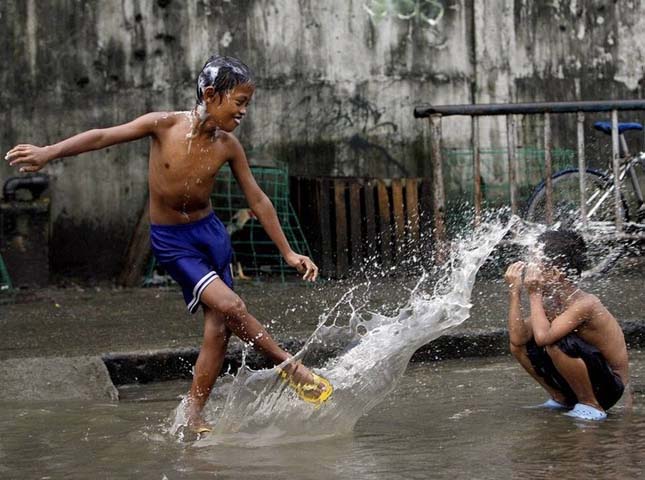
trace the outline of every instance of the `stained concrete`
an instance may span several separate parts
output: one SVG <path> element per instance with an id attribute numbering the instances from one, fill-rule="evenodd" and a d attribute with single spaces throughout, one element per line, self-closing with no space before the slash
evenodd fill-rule
<path id="1" fill-rule="evenodd" d="M 48 0 L 6 0 L 0 3 L 0 56 L 2 60 L 0 102 L 0 152 L 18 143 L 49 144 L 86 129 L 122 123 L 151 110 L 190 109 L 194 102 L 194 80 L 205 59 L 214 52 L 242 57 L 256 71 L 258 90 L 239 135 L 252 163 L 270 160 L 286 161 L 293 175 L 359 175 L 387 177 L 430 175 L 425 122 L 412 118 L 413 107 L 420 103 L 449 104 L 521 101 L 638 98 L 645 94 L 642 69 L 645 2 L 552 2 L 448 0 L 433 2 L 441 11 L 426 12 L 437 21 L 399 17 L 396 9 L 380 20 L 369 15 L 365 6 L 375 1 L 256 0 L 228 1 L 126 0 L 119 2 Z M 119 272 L 126 243 L 145 201 L 148 144 L 145 140 L 53 163 L 46 169 L 52 178 L 51 256 L 53 272 L 64 277 L 113 278 Z M 464 148 L 471 139 L 470 120 L 463 118 L 446 119 L 443 131 L 445 148 Z M 506 144 L 504 118 L 483 120 L 480 132 L 481 148 L 501 148 Z M 518 117 L 518 145 L 540 146 L 542 120 Z M 506 181 L 505 157 L 482 158 L 485 185 L 496 186 Z M 575 125 L 572 117 L 552 120 L 555 147 L 574 147 Z M 589 131 L 586 143 L 591 163 L 608 158 L 608 138 Z M 447 192 L 458 191 L 471 180 L 469 162 L 457 165 L 448 178 Z M 0 162 L 0 183 L 15 172 Z M 630 120 L 644 119 L 641 114 L 620 116 Z M 404 2 L 384 2 L 402 7 Z"/>
<path id="2" fill-rule="evenodd" d="M 118 392 L 112 382 L 106 365 L 100 357 L 80 356 L 82 357 L 53 357 L 10 359 L 0 361 L 0 401 L 34 401 L 81 400 L 118 401 Z"/>

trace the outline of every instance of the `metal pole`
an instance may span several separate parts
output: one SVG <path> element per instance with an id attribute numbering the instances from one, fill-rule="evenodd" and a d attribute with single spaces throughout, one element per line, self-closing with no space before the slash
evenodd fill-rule
<path id="1" fill-rule="evenodd" d="M 472 123 L 472 138 L 473 160 L 474 190 L 475 223 L 478 226 L 481 218 L 481 205 L 482 201 L 481 182 L 481 174 L 479 132 L 479 117 L 475 116 L 471 117 Z"/>
<path id="2" fill-rule="evenodd" d="M 546 221 L 547 225 L 551 225 L 553 222 L 553 199 L 552 176 L 553 172 L 552 165 L 552 146 L 551 125 L 550 114 L 545 112 L 544 117 L 544 145 L 545 151 L 544 155 L 545 165 L 546 205 Z"/>
<path id="3" fill-rule="evenodd" d="M 615 101 L 589 101 L 522 103 L 496 104 L 444 105 L 440 106 L 424 105 L 417 106 L 414 110 L 414 117 L 419 118 L 424 118 L 434 114 L 440 114 L 444 116 L 459 115 L 465 115 L 469 116 L 478 115 L 490 116 L 495 115 L 542 114 L 546 112 L 555 113 L 575 113 L 579 111 L 588 112 L 609 112 L 613 110 L 645 110 L 645 100 L 619 100 Z"/>
<path id="4" fill-rule="evenodd" d="M 628 159 L 631 157 L 626 140 L 624 136 L 625 135 L 619 135 L 620 145 L 622 149 L 623 153 L 623 158 Z"/>
<path id="5" fill-rule="evenodd" d="M 580 212 L 584 229 L 586 229 L 588 225 L 586 199 L 586 188 L 585 184 L 586 176 L 585 177 L 586 167 L 584 145 L 584 122 L 585 116 L 583 112 L 577 112 L 577 147 L 578 161 L 579 177 L 580 199 Z"/>
<path id="6" fill-rule="evenodd" d="M 516 176 L 515 172 L 516 164 L 515 139 L 515 120 L 513 115 L 506 115 L 507 131 L 508 161 L 509 187 L 510 195 L 511 210 L 513 214 L 517 214 L 516 184 Z"/>
<path id="7" fill-rule="evenodd" d="M 435 238 L 437 242 L 436 257 L 437 261 L 442 262 L 444 259 L 444 242 L 446 237 L 444 216 L 445 212 L 445 204 L 444 183 L 442 171 L 442 161 L 441 142 L 442 138 L 441 115 L 437 114 L 430 115 L 431 141 L 431 158 L 433 170 L 433 207 Z"/>
<path id="8" fill-rule="evenodd" d="M 617 110 L 612 110 L 612 159 L 613 167 L 614 191 L 615 213 L 616 217 L 615 221 L 617 233 L 622 233 L 623 227 L 623 217 L 621 201 L 620 180 L 619 175 L 620 166 L 619 143 L 618 120 Z"/>

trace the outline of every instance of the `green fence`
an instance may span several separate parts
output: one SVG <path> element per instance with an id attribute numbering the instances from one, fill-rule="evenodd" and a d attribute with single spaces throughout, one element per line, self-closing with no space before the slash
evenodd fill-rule
<path id="1" fill-rule="evenodd" d="M 496 204 L 507 203 L 509 194 L 508 173 L 508 151 L 504 149 L 480 149 L 480 156 L 483 200 L 490 204 Z M 473 167 L 473 151 L 469 149 L 445 149 L 443 153 L 444 178 L 447 197 L 453 199 L 472 199 L 474 194 Z M 520 201 L 526 201 L 533 190 L 544 178 L 545 171 L 544 164 L 545 149 L 531 147 L 517 148 L 516 156 L 517 164 L 517 179 L 518 193 Z M 573 166 L 577 164 L 575 151 L 570 149 L 552 149 L 552 167 L 554 172 L 569 166 Z"/>
<path id="2" fill-rule="evenodd" d="M 278 274 L 284 279 L 286 273 L 295 271 L 286 265 L 272 240 L 268 237 L 259 221 L 248 214 L 248 206 L 245 198 L 229 167 L 223 167 L 218 173 L 212 195 L 212 201 L 215 213 L 224 222 L 231 235 L 234 254 L 234 265 L 240 264 L 246 274 L 257 276 L 263 273 Z M 288 242 L 295 251 L 310 256 L 311 252 L 289 198 L 289 179 L 287 167 L 251 167 L 252 172 L 258 184 L 271 200 L 273 204 Z"/>

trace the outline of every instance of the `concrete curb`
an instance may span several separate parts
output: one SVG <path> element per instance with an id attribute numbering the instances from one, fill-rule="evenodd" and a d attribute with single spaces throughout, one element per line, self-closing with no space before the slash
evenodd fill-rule
<path id="1" fill-rule="evenodd" d="M 199 348 L 179 348 L 148 351 L 107 353 L 101 357 L 107 368 L 114 385 L 118 386 L 127 384 L 144 383 L 192 378 L 192 369 L 197 359 Z M 241 366 L 243 351 L 241 345 L 230 345 L 226 355 L 222 369 L 223 372 L 230 371 L 235 372 Z M 254 369 L 268 368 L 272 366 L 263 356 L 255 352 L 249 352 L 246 359 L 247 365 Z M 305 339 L 298 339 L 293 338 L 279 341 L 280 345 L 288 351 L 294 352 L 299 350 L 304 344 Z"/>
<path id="2" fill-rule="evenodd" d="M 118 392 L 104 362 L 100 357 L 92 356 L 64 357 L 53 357 L 15 358 L 0 361 L 0 402 L 80 400 L 118 401 Z"/>
<path id="3" fill-rule="evenodd" d="M 101 357 L 107 368 L 113 383 L 117 386 L 121 385 L 192 378 L 192 369 L 199 352 L 199 348 L 182 348 L 139 352 L 109 353 Z M 504 328 L 490 331 L 444 335 L 417 350 L 410 361 L 415 362 L 422 362 L 471 357 L 483 357 L 508 355 L 508 335 Z M 638 322 L 624 322 L 622 326 L 629 349 L 639 349 L 645 347 L 645 324 Z M 230 347 L 227 353 L 222 371 L 236 371 L 242 363 L 242 347 L 239 345 Z M 267 368 L 272 366 L 260 355 L 252 351 L 247 357 L 246 364 L 253 369 Z M 289 338 L 280 342 L 285 349 L 292 352 L 299 350 L 304 344 L 305 339 Z M 321 352 L 322 357 L 326 352 Z"/>

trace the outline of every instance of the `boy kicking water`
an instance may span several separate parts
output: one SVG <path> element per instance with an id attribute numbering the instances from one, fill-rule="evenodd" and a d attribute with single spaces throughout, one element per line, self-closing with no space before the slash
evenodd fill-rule
<path id="1" fill-rule="evenodd" d="M 565 231 L 547 231 L 537 239 L 543 248 L 541 261 L 537 264 L 516 262 L 507 269 L 505 279 L 509 287 L 509 310 L 508 323 L 511 352 L 523 367 L 551 396 L 544 407 L 570 409 L 567 415 L 588 420 L 601 420 L 607 417 L 605 412 L 620 399 L 628 382 L 628 356 L 623 333 L 617 321 L 596 296 L 583 291 L 575 284 L 585 265 L 586 245 L 577 233 Z M 522 318 L 520 298 L 523 285 L 529 295 L 530 315 L 526 320 Z"/>
<path id="2" fill-rule="evenodd" d="M 50 146 L 17 145 L 5 155 L 10 164 L 19 167 L 21 172 L 37 172 L 53 159 L 71 156 L 150 136 L 149 177 L 151 237 L 152 250 L 158 261 L 180 285 L 189 311 L 193 313 L 202 305 L 205 319 L 203 343 L 195 366 L 193 382 L 188 398 L 189 426 L 197 432 L 210 431 L 201 414 L 222 366 L 231 331 L 244 341 L 250 343 L 277 365 L 289 360 L 290 355 L 280 348 L 258 321 L 249 313 L 240 297 L 233 292 L 230 265 L 232 254 L 230 239 L 222 222 L 214 215 L 210 197 L 216 175 L 221 166 L 228 163 L 251 208 L 288 264 L 302 274 L 304 280 L 315 281 L 319 270 L 309 257 L 295 253 L 289 246 L 271 202 L 261 190 L 253 177 L 242 147 L 232 134 L 245 116 L 255 88 L 249 68 L 237 59 L 215 55 L 207 61 L 198 77 L 196 106 L 189 112 L 159 112 L 146 114 L 126 124 L 102 129 L 89 130 Z M 315 374 L 298 362 L 285 365 L 280 374 L 304 401 L 316 404 L 324 402 L 332 394 L 332 387 L 327 380 Z"/>

